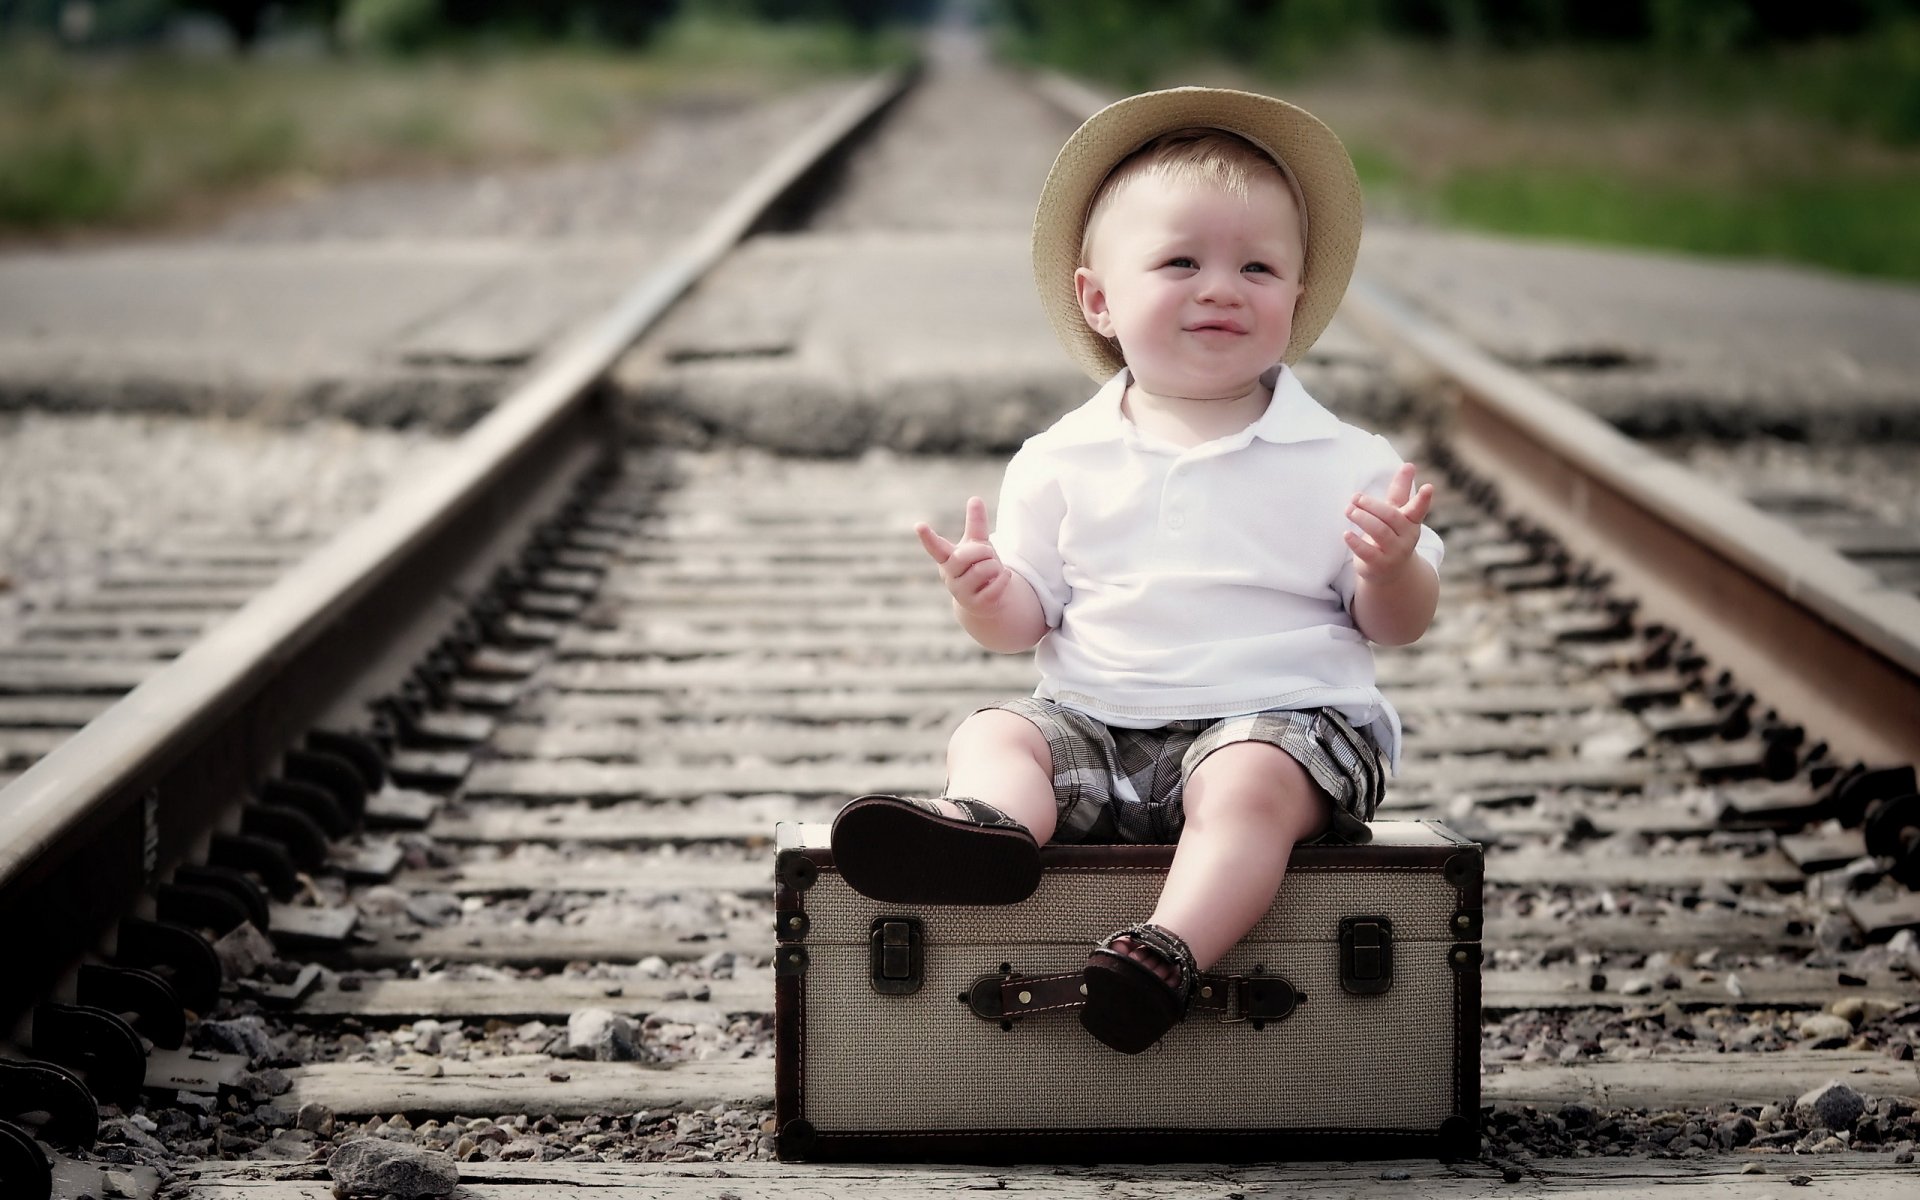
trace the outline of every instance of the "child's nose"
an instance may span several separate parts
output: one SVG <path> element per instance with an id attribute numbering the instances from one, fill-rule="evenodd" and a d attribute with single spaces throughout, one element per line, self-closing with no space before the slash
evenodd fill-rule
<path id="1" fill-rule="evenodd" d="M 1216 272 L 1210 271 L 1202 273 L 1198 296 L 1203 302 L 1222 303 L 1237 302 L 1240 296 L 1240 281 L 1238 272 Z"/>

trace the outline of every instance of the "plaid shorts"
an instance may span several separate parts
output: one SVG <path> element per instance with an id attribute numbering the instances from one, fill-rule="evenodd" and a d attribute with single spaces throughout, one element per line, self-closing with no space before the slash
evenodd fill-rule
<path id="1" fill-rule="evenodd" d="M 1251 741 L 1272 744 L 1294 757 L 1332 801 L 1333 821 L 1324 838 L 1356 842 L 1368 841 L 1367 825 L 1384 795 L 1385 771 L 1377 745 L 1333 709 L 1275 710 L 1215 719 L 1179 720 L 1150 730 L 1110 727 L 1092 717 L 1049 700 L 1026 696 L 986 706 L 1024 716 L 1042 731 L 1051 752 L 1058 818 L 1054 842 L 1168 843 L 1177 841 L 1184 824 L 1182 797 L 1186 780 L 1209 754 L 1229 744 Z"/>

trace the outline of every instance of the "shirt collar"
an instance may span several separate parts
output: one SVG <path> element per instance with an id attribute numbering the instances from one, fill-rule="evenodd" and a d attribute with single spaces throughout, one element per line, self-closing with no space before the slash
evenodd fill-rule
<path id="1" fill-rule="evenodd" d="M 1261 381 L 1272 389 L 1272 398 L 1266 411 L 1249 428 L 1250 435 L 1275 444 L 1296 443 L 1337 437 L 1341 421 L 1309 395 L 1292 370 L 1284 364 L 1277 364 L 1261 375 Z M 1125 428 L 1120 402 L 1132 375 L 1124 366 L 1100 388 L 1083 412 L 1085 417 L 1070 440 L 1077 442 L 1097 442 L 1121 437 Z"/>

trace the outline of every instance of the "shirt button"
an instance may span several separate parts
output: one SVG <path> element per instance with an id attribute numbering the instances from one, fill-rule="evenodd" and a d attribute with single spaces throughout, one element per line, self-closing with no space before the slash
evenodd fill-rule
<path id="1" fill-rule="evenodd" d="M 1167 518 L 1167 527 L 1177 530 L 1183 528 L 1185 523 L 1183 515 L 1177 512 L 1170 514 Z"/>

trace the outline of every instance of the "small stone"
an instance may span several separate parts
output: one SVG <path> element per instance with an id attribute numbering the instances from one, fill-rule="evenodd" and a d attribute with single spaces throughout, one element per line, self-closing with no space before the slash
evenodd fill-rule
<path id="1" fill-rule="evenodd" d="M 275 948 L 271 940 L 250 922 L 245 921 L 218 939 L 213 948 L 222 968 L 223 976 L 231 980 L 244 979 L 251 976 L 260 968 L 276 960 Z"/>
<path id="2" fill-rule="evenodd" d="M 408 897 L 405 903 L 405 912 L 416 923 L 432 927 L 438 927 L 458 919 L 463 912 L 459 897 L 441 893 L 419 893 Z"/>
<path id="3" fill-rule="evenodd" d="M 1757 1128 L 1753 1120 L 1743 1115 L 1735 1115 L 1721 1121 L 1714 1131 L 1714 1140 L 1723 1149 L 1734 1149 L 1749 1144 L 1757 1134 Z"/>
<path id="4" fill-rule="evenodd" d="M 1822 1154 L 1842 1152 L 1848 1148 L 1846 1143 L 1837 1137 L 1830 1136 L 1809 1147 L 1809 1153 Z"/>
<path id="5" fill-rule="evenodd" d="M 253 1117 L 265 1127 L 277 1129 L 295 1125 L 296 1115 L 293 1110 L 277 1104 L 266 1104 L 255 1107 Z"/>
<path id="6" fill-rule="evenodd" d="M 656 955 L 650 955 L 640 960 L 634 967 L 635 972 L 645 977 L 654 979 L 665 978 L 669 972 L 669 965 L 663 957 Z"/>
<path id="7" fill-rule="evenodd" d="M 540 1142 L 532 1139 L 522 1138 L 513 1141 L 501 1149 L 497 1157 L 502 1161 L 540 1161 L 543 1147 Z"/>
<path id="8" fill-rule="evenodd" d="M 1816 942 L 1822 950 L 1830 954 L 1859 948 L 1859 929 L 1852 919 L 1840 913 L 1827 913 L 1817 922 L 1814 932 Z"/>
<path id="9" fill-rule="evenodd" d="M 1741 1174 L 1752 1175 L 1762 1175 L 1767 1173 L 1765 1166 L 1757 1162 L 1748 1162 L 1741 1169 Z"/>
<path id="10" fill-rule="evenodd" d="M 1503 1182 L 1510 1183 L 1515 1183 L 1520 1182 L 1523 1177 L 1523 1173 L 1519 1169 L 1509 1166 L 1502 1169 L 1502 1176 Z"/>
<path id="11" fill-rule="evenodd" d="M 313 1150 L 313 1135 L 305 1131 L 293 1129 L 279 1131 L 260 1148 L 258 1156 L 263 1158 L 292 1161 L 307 1159 Z"/>
<path id="12" fill-rule="evenodd" d="M 1410 1171 L 1402 1168 L 1394 1168 L 1380 1172 L 1379 1179 L 1386 1181 L 1409 1181 L 1412 1177 Z"/>
<path id="13" fill-rule="evenodd" d="M 416 1197 L 445 1195 L 459 1186 L 458 1167 L 449 1155 L 377 1138 L 360 1138 L 339 1147 L 328 1162 L 328 1169 L 337 1195 L 349 1196 L 357 1194 L 392 1195 L 408 1200 Z"/>
<path id="14" fill-rule="evenodd" d="M 1813 1180 L 1810 1176 L 1802 1174 L 1789 1177 L 1788 1181 L 1792 1186 L 1799 1187 L 1809 1186 Z"/>
<path id="15" fill-rule="evenodd" d="M 1620 993 L 1629 996 L 1650 994 L 1655 986 L 1652 981 L 1644 977 L 1631 977 L 1621 984 Z"/>
<path id="16" fill-rule="evenodd" d="M 1828 1008 L 1829 1013 L 1847 1020 L 1855 1028 L 1886 1016 L 1897 1010 L 1898 1006 L 1886 1000 L 1871 997 L 1851 996 L 1834 1001 Z"/>
<path id="17" fill-rule="evenodd" d="M 567 1049 L 576 1057 L 601 1061 L 630 1061 L 636 1058 L 634 1025 L 628 1018 L 605 1009 L 589 1008 L 573 1013 L 569 1018 L 567 1030 Z"/>
<path id="18" fill-rule="evenodd" d="M 214 1147 L 221 1155 L 231 1157 L 242 1157 L 259 1148 L 262 1140 L 244 1136 L 222 1127 L 215 1130 L 213 1141 Z"/>
<path id="19" fill-rule="evenodd" d="M 264 1057 L 272 1053 L 272 1044 L 262 1019 L 256 1016 L 246 1016 L 225 1020 L 201 1020 L 195 1027 L 196 1034 L 203 1042 L 220 1051 L 245 1055 L 249 1059 Z"/>
<path id="20" fill-rule="evenodd" d="M 413 1023 L 412 1030 L 414 1035 L 413 1050 L 423 1054 L 435 1054 L 440 1052 L 442 1032 L 439 1022 L 431 1019 L 423 1019 Z"/>
<path id="21" fill-rule="evenodd" d="M 1797 1036 L 1803 1040 L 1820 1041 L 1837 1038 L 1843 1041 L 1852 1037 L 1853 1030 L 1851 1023 L 1844 1018 L 1827 1013 L 1815 1013 L 1803 1018 L 1796 1030 Z"/>
<path id="22" fill-rule="evenodd" d="M 107 1170 L 102 1172 L 101 1183 L 104 1194 L 109 1197 L 133 1198 L 140 1195 L 139 1187 L 136 1179 L 130 1173 Z"/>
<path id="23" fill-rule="evenodd" d="M 1838 1080 L 1830 1080 L 1827 1084 L 1801 1096 L 1794 1104 L 1794 1118 L 1804 1128 L 1816 1126 L 1835 1131 L 1850 1129 L 1865 1110 L 1865 1100 L 1859 1093 Z"/>

